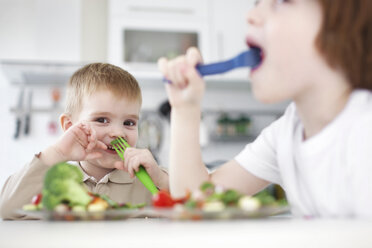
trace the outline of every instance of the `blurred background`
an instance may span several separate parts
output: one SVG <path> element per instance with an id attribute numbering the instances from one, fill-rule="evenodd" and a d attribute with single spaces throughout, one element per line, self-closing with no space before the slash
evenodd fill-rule
<path id="1" fill-rule="evenodd" d="M 53 143 L 61 134 L 58 118 L 63 111 L 65 90 L 65 86 L 72 73 L 84 64 L 94 62 L 107 62 L 120 66 L 133 74 L 139 81 L 143 94 L 143 109 L 139 126 L 140 136 L 138 146 L 150 149 L 161 165 L 168 167 L 169 133 L 169 107 L 161 76 L 156 67 L 156 61 L 161 56 L 172 58 L 185 52 L 188 47 L 195 46 L 201 50 L 205 62 L 214 62 L 232 57 L 246 49 L 245 36 L 248 27 L 245 18 L 247 12 L 253 5 L 254 0 L 161 0 L 155 1 L 143 0 L 0 0 L 0 104 L 1 118 L 0 127 L 1 141 L 0 172 L 0 187 L 8 176 L 17 171 L 37 153 Z M 201 133 L 200 142 L 205 163 L 211 169 L 232 158 L 259 134 L 262 129 L 282 114 L 287 104 L 265 105 L 258 103 L 251 95 L 247 69 L 240 69 L 233 72 L 207 78 L 207 89 L 203 104 L 203 121 L 200 128 Z"/>

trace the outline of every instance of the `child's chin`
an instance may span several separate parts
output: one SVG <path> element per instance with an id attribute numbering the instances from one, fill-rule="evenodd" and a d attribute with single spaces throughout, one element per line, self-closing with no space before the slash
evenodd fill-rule
<path id="1" fill-rule="evenodd" d="M 258 84 L 256 85 L 252 85 L 252 92 L 255 99 L 260 102 L 266 104 L 272 104 L 280 102 L 284 100 L 278 93 L 264 87 L 261 87 L 263 86 Z"/>
<path id="2" fill-rule="evenodd" d="M 102 158 L 100 159 L 95 160 L 97 161 L 97 165 L 102 168 L 105 169 L 115 169 L 115 162 L 119 161 L 120 160 L 110 159 L 111 158 L 105 159 Z"/>

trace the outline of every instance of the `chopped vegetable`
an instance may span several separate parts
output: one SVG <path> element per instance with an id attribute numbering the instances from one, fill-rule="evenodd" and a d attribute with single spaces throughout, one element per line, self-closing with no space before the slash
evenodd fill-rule
<path id="1" fill-rule="evenodd" d="M 32 198 L 31 203 L 35 205 L 39 205 L 37 204 L 41 203 L 42 198 L 42 194 L 40 193 L 36 195 Z"/>
<path id="2" fill-rule="evenodd" d="M 217 211 L 221 211 L 227 208 L 238 208 L 245 211 L 255 211 L 262 207 L 267 206 L 282 206 L 287 205 L 286 200 L 277 201 L 269 192 L 268 190 L 264 190 L 253 196 L 245 195 L 233 189 L 227 189 L 227 190 L 220 186 L 214 184 L 210 182 L 206 182 L 201 185 L 199 189 L 195 191 L 189 196 L 187 201 L 185 202 L 184 207 L 188 209 L 199 209 L 210 212 Z"/>
<path id="3" fill-rule="evenodd" d="M 44 179 L 44 185 L 42 193 L 43 195 L 42 199 L 42 203 L 45 208 L 49 210 L 53 210 L 56 206 L 62 203 L 66 203 L 71 207 L 78 205 L 82 206 L 86 206 L 90 203 L 92 199 L 85 187 L 83 185 L 83 176 L 80 170 L 76 167 L 67 163 L 60 163 L 55 165 L 48 170 Z"/>
<path id="4" fill-rule="evenodd" d="M 202 210 L 206 211 L 207 212 L 216 212 L 221 211 L 225 209 L 225 205 L 221 202 L 219 201 L 216 201 L 212 202 L 207 202 L 203 205 Z"/>
<path id="5" fill-rule="evenodd" d="M 173 207 L 175 203 L 174 201 L 168 192 L 164 191 L 159 191 L 157 194 L 152 197 L 152 202 L 154 207 Z"/>
<path id="6" fill-rule="evenodd" d="M 244 196 L 240 198 L 238 202 L 238 206 L 242 209 L 246 211 L 254 211 L 260 208 L 261 207 L 261 203 L 260 202 L 257 198 L 249 196 Z"/>

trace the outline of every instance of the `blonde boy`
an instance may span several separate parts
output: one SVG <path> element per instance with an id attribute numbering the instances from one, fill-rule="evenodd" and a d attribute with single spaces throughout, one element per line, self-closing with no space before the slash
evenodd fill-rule
<path id="1" fill-rule="evenodd" d="M 23 204 L 29 203 L 32 196 L 42 192 L 44 173 L 54 164 L 65 161 L 73 161 L 84 174 L 84 183 L 91 192 L 107 195 L 114 200 L 121 203 L 125 202 L 134 204 L 151 202 L 151 195 L 145 187 L 134 176 L 140 165 L 144 166 L 158 188 L 163 189 L 168 189 L 168 174 L 158 166 L 151 153 L 145 149 L 128 148 L 124 155 L 126 162 L 122 162 L 109 143 L 119 136 L 124 137 L 131 146 L 135 147 L 138 137 L 138 121 L 142 101 L 140 88 L 135 78 L 128 72 L 118 67 L 109 64 L 96 63 L 87 65 L 75 72 L 71 78 L 67 88 L 66 110 L 59 119 L 64 133 L 57 142 L 35 156 L 22 170 L 8 178 L 0 195 L 0 212 L 3 219 L 12 219 L 29 218 L 13 211 L 22 208 Z"/>

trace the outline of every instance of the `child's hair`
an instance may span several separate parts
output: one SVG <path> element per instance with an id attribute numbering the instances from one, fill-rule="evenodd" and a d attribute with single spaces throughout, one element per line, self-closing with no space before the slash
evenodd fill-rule
<path id="1" fill-rule="evenodd" d="M 372 12 L 372 0 L 318 0 L 321 6 L 323 13 L 323 22 L 318 36 L 316 42 L 317 47 L 325 57 L 328 64 L 334 68 L 341 69 L 344 73 L 353 88 L 362 88 L 372 90 Z"/>
<path id="2" fill-rule="evenodd" d="M 105 63 L 93 63 L 84 66 L 75 72 L 71 77 L 67 86 L 66 103 L 65 113 L 72 115 L 73 113 L 77 113 L 81 110 L 83 97 L 88 96 L 97 91 L 102 89 L 109 90 L 117 97 L 126 97 L 132 100 L 137 100 L 141 105 L 142 101 L 141 91 L 137 81 L 130 73 L 116 66 Z"/>

